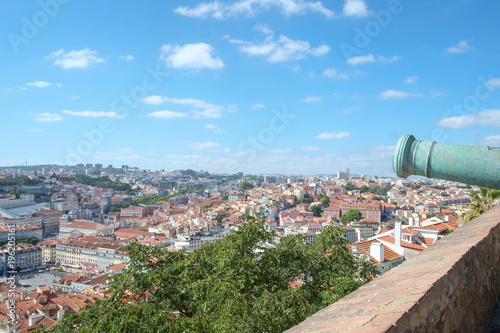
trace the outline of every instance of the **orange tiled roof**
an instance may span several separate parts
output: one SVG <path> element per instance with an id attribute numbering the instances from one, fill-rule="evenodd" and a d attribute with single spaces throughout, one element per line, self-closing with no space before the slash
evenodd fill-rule
<path id="1" fill-rule="evenodd" d="M 401 246 L 408 249 L 420 252 L 426 249 L 427 248 L 422 245 L 418 244 L 414 244 L 403 240 L 401 240 Z M 389 243 L 395 244 L 395 238 L 392 236 L 385 236 L 380 238 L 380 239 Z"/>
<path id="2" fill-rule="evenodd" d="M 358 253 L 369 256 L 371 260 L 378 263 L 378 262 L 375 258 L 370 255 L 370 250 L 371 244 L 375 242 L 380 243 L 378 240 L 374 239 L 375 240 L 371 240 L 363 241 L 348 245 L 349 250 L 352 250 L 352 247 L 356 246 L 358 249 Z M 389 246 L 384 246 L 384 261 L 391 261 L 397 259 L 402 258 L 402 255 L 399 254 L 388 247 Z"/>

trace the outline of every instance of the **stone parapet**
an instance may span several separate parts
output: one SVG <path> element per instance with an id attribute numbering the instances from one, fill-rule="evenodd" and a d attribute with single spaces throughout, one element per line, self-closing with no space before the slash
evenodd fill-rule
<path id="1" fill-rule="evenodd" d="M 455 231 L 410 260 L 379 277 L 337 302 L 313 315 L 287 332 L 291 333 L 304 332 L 361 332 L 365 333 L 378 332 L 483 332 L 487 325 L 500 292 L 500 206 L 489 211 Z"/>

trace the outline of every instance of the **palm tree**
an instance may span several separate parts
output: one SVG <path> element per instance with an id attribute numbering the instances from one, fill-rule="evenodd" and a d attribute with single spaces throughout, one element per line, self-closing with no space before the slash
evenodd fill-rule
<path id="1" fill-rule="evenodd" d="M 480 187 L 480 191 L 470 191 L 469 193 L 474 201 L 474 204 L 470 208 L 465 215 L 465 223 L 466 223 L 478 217 L 485 212 L 493 207 L 495 200 L 500 198 L 500 190 L 493 189 L 484 187 Z"/>

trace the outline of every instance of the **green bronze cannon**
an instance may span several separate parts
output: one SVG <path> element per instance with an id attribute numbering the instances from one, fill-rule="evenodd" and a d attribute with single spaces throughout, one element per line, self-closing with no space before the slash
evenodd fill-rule
<path id="1" fill-rule="evenodd" d="M 500 147 L 458 145 L 433 142 L 426 142 L 418 140 L 412 135 L 405 135 L 398 140 L 394 153 L 393 160 L 393 169 L 399 177 L 405 178 L 411 175 L 418 175 L 433 178 L 446 180 L 487 187 L 496 189 L 500 189 Z"/>

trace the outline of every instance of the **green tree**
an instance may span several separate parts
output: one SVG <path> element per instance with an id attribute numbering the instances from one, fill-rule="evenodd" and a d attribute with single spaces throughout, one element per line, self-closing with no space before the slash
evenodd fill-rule
<path id="1" fill-rule="evenodd" d="M 347 213 L 341 216 L 340 220 L 343 224 L 347 224 L 353 221 L 359 221 L 362 217 L 362 215 L 360 211 L 358 210 L 349 210 Z"/>
<path id="2" fill-rule="evenodd" d="M 359 196 L 358 195 L 357 200 L 363 201 L 366 200 L 365 197 L 361 196 Z"/>
<path id="3" fill-rule="evenodd" d="M 218 215 L 215 217 L 215 221 L 216 219 L 218 225 L 221 225 L 222 224 L 223 216 L 219 215 Z"/>
<path id="4" fill-rule="evenodd" d="M 355 255 L 348 249 L 345 228 L 333 226 L 324 229 L 310 245 L 305 244 L 303 235 L 290 236 L 283 239 L 275 249 L 264 250 L 260 244 L 273 239 L 275 235 L 264 228 L 264 220 L 251 217 L 233 234 L 218 242 L 206 244 L 191 253 L 180 252 L 170 252 L 163 248 L 143 246 L 135 242 L 126 247 L 130 260 L 122 275 L 114 275 L 107 299 L 90 305 L 84 311 L 69 313 L 52 328 L 53 332 L 212 332 L 281 332 L 295 325 L 319 310 L 355 290 L 376 275 L 374 268 L 369 261 Z M 290 285 L 299 279 L 304 282 L 294 288 Z"/>
<path id="5" fill-rule="evenodd" d="M 247 181 L 243 181 L 240 186 L 240 189 L 247 190 L 252 189 L 255 187 L 252 184 Z"/>
<path id="6" fill-rule="evenodd" d="M 302 204 L 303 203 L 309 204 L 313 201 L 308 197 L 303 197 L 305 198 L 301 199 Z"/>
<path id="7" fill-rule="evenodd" d="M 320 198 L 320 201 L 323 207 L 325 208 L 329 206 L 329 202 L 330 202 L 329 198 L 326 196 L 324 196 Z"/>
<path id="8" fill-rule="evenodd" d="M 493 207 L 495 200 L 500 199 L 500 190 L 493 189 L 484 187 L 480 187 L 480 191 L 470 191 L 469 193 L 474 201 L 470 208 L 465 215 L 464 222 L 466 223 L 478 217 L 485 212 Z"/>
<path id="9" fill-rule="evenodd" d="M 223 201 L 228 201 L 228 195 L 224 195 L 221 199 Z"/>
<path id="10" fill-rule="evenodd" d="M 15 189 L 17 190 L 13 190 L 10 194 L 16 195 L 15 196 L 15 198 L 18 199 L 20 198 L 21 194 L 28 194 L 29 192 L 23 189 Z"/>
<path id="11" fill-rule="evenodd" d="M 320 207 L 315 205 L 310 208 L 311 212 L 313 212 L 314 216 L 320 217 L 321 216 L 322 216 L 323 211 Z"/>

